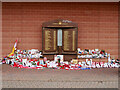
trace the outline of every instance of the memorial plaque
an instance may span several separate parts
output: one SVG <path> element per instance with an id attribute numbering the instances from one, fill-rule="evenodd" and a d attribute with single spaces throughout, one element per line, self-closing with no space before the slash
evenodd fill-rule
<path id="1" fill-rule="evenodd" d="M 77 44 L 76 40 L 77 42 L 76 34 L 77 36 L 76 32 L 77 34 L 76 29 L 66 29 L 64 30 L 63 31 L 63 51 L 65 52 L 70 51 L 71 52 L 76 51 L 76 42 Z"/>
<path id="2" fill-rule="evenodd" d="M 46 29 L 43 31 L 44 39 L 44 44 L 43 42 L 44 46 L 44 51 L 51 52 L 52 52 L 56 51 L 57 43 L 57 39 L 56 41 L 57 37 L 57 34 L 56 36 L 57 32 L 56 29 Z"/>
<path id="3" fill-rule="evenodd" d="M 70 60 L 77 57 L 77 31 L 78 27 L 77 29 L 78 25 L 77 24 L 71 21 L 67 20 L 58 19 L 56 20 L 45 22 L 42 24 L 42 36 L 43 34 L 42 41 L 42 45 L 43 55 L 47 57 L 49 60 L 53 60 L 55 58 L 52 56 L 57 55 L 63 55 L 66 57 L 63 59 L 68 60 Z"/>

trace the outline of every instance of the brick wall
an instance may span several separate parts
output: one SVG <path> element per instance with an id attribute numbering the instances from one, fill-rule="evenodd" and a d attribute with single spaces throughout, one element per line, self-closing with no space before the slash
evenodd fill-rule
<path id="1" fill-rule="evenodd" d="M 50 20 L 59 19 L 63 19 L 72 21 L 78 23 L 78 46 L 82 49 L 87 48 L 92 49 L 97 48 L 106 50 L 106 52 L 111 53 L 112 57 L 118 57 L 118 3 L 69 3 L 60 3 L 62 2 L 56 3 L 50 3 L 46 2 L 42 3 L 15 3 L 11 2 L 13 3 L 3 3 L 2 11 L 3 17 L 2 15 L 3 21 L 3 25 L 2 23 L 3 28 L 2 35 L 2 48 L 3 50 L 2 55 L 5 55 L 10 53 L 15 42 L 16 38 L 19 38 L 18 48 L 23 50 L 26 49 L 31 49 L 33 48 L 41 50 L 42 48 L 42 31 L 41 26 L 42 28 L 42 23 Z"/>

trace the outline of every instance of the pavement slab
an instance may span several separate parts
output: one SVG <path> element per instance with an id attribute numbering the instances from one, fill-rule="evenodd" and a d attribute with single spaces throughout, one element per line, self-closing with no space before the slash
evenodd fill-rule
<path id="1" fill-rule="evenodd" d="M 32 69 L 18 68 L 12 67 L 9 65 L 3 64 L 2 67 L 2 87 L 5 88 L 118 88 L 118 68 L 103 68 L 87 70 L 68 70 L 50 69 Z"/>

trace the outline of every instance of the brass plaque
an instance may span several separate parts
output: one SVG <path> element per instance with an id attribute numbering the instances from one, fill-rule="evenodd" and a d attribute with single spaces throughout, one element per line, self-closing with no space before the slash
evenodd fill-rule
<path id="1" fill-rule="evenodd" d="M 44 51 L 56 51 L 56 49 L 57 43 L 56 45 L 57 41 L 56 42 L 57 36 L 56 35 L 57 33 L 55 29 L 50 30 L 52 29 L 47 29 L 43 31 L 45 32 L 43 33 L 44 35 Z"/>
<path id="2" fill-rule="evenodd" d="M 75 48 L 75 31 L 72 31 L 72 36 L 73 34 L 72 39 L 72 45 L 73 43 L 72 49 L 74 52 Z"/>
<path id="3" fill-rule="evenodd" d="M 69 47 L 71 47 L 70 43 L 71 45 L 70 41 L 71 43 L 71 35 L 70 34 L 72 33 L 66 30 L 64 32 L 64 51 L 68 51 L 72 48 Z"/>
<path id="4" fill-rule="evenodd" d="M 67 29 L 56 29 L 44 28 L 43 31 L 43 54 L 77 54 L 77 28 Z"/>
<path id="5" fill-rule="evenodd" d="M 76 51 L 76 40 L 77 42 L 76 37 L 76 30 L 72 29 L 74 30 L 70 29 L 65 29 L 67 30 L 63 30 L 63 50 L 66 51 Z"/>

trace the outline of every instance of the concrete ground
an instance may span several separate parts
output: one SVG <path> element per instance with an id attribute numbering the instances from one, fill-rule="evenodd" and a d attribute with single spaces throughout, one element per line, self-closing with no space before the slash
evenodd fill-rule
<path id="1" fill-rule="evenodd" d="M 28 69 L 20 68 L 22 69 L 12 67 L 9 65 L 4 65 L 6 64 L 2 65 L 2 87 L 5 88 L 118 88 L 118 68 L 102 68 L 98 69 L 84 70 L 67 70 L 49 69 Z"/>

